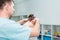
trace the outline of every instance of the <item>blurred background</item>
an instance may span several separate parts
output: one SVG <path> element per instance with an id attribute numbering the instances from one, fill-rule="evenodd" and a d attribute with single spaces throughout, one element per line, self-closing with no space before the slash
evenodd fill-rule
<path id="1" fill-rule="evenodd" d="M 60 31 L 60 0 L 14 0 L 15 5 L 14 9 L 15 7 L 15 11 L 14 14 L 11 19 L 17 21 L 21 19 L 27 18 L 27 15 L 32 13 L 33 14 L 38 18 L 40 19 L 40 23 L 41 27 L 40 25 L 41 29 L 41 33 L 39 37 L 38 36 L 39 40 L 48 40 L 46 39 L 51 40 L 60 40 L 59 37 L 60 33 L 59 35 Z M 46 34 L 50 34 L 48 35 L 44 35 Z M 50 28 L 50 32 L 49 30 Z M 44 33 L 45 31 L 45 34 Z M 57 35 L 58 35 L 58 36 L 57 37 Z"/>
<path id="2" fill-rule="evenodd" d="M 41 25 L 42 24 L 60 24 L 60 0 L 14 0 L 15 6 L 15 12 L 14 16 L 16 16 L 20 15 L 18 16 L 22 15 L 26 15 L 32 13 L 35 15 L 36 15 L 36 17 L 40 18 Z"/>

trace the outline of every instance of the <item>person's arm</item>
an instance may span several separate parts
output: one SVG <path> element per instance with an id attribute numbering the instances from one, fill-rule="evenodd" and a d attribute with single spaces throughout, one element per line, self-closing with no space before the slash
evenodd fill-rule
<path id="1" fill-rule="evenodd" d="M 39 36 L 40 32 L 40 22 L 41 21 L 37 20 L 36 21 L 34 28 L 32 28 L 32 33 L 31 31 L 30 37 L 32 37 Z"/>
<path id="2" fill-rule="evenodd" d="M 34 37 L 39 36 L 40 32 L 40 21 L 38 19 L 34 19 L 36 20 L 35 23 L 34 27 L 31 28 L 32 30 L 30 34 L 30 37 Z M 22 19 L 24 20 L 20 20 L 19 23 L 22 23 L 26 20 Z M 25 24 L 28 25 L 29 24 L 31 26 L 29 22 L 28 24 Z M 30 26 L 28 26 L 28 27 L 29 27 Z"/>
<path id="3" fill-rule="evenodd" d="M 23 20 L 19 20 L 18 23 L 23 24 L 29 20 L 27 19 L 21 19 Z"/>

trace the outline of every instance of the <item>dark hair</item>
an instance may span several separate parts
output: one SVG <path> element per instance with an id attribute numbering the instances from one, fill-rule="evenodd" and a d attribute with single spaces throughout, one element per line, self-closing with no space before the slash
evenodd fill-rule
<path id="1" fill-rule="evenodd" d="M 30 21 L 34 19 L 35 18 L 34 14 L 29 14 L 28 18 Z"/>
<path id="2" fill-rule="evenodd" d="M 14 0 L 0 0 L 0 9 L 4 9 L 3 8 L 6 2 L 9 3 Z"/>
<path id="3" fill-rule="evenodd" d="M 34 14 L 29 14 L 28 18 L 33 17 L 34 17 Z"/>

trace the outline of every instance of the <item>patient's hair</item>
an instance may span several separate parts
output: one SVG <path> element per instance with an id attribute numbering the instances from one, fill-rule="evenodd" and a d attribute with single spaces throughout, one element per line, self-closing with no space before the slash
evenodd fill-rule
<path id="1" fill-rule="evenodd" d="M 29 14 L 29 16 L 28 17 L 30 21 L 34 19 L 35 18 L 34 14 Z"/>
<path id="2" fill-rule="evenodd" d="M 33 17 L 34 17 L 34 14 L 29 14 L 28 18 Z"/>

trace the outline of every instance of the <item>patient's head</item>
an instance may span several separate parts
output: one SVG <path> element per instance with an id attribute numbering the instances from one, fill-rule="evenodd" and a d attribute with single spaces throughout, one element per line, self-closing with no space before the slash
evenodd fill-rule
<path id="1" fill-rule="evenodd" d="M 31 21 L 35 18 L 34 14 L 29 14 L 28 19 L 30 21 Z"/>

